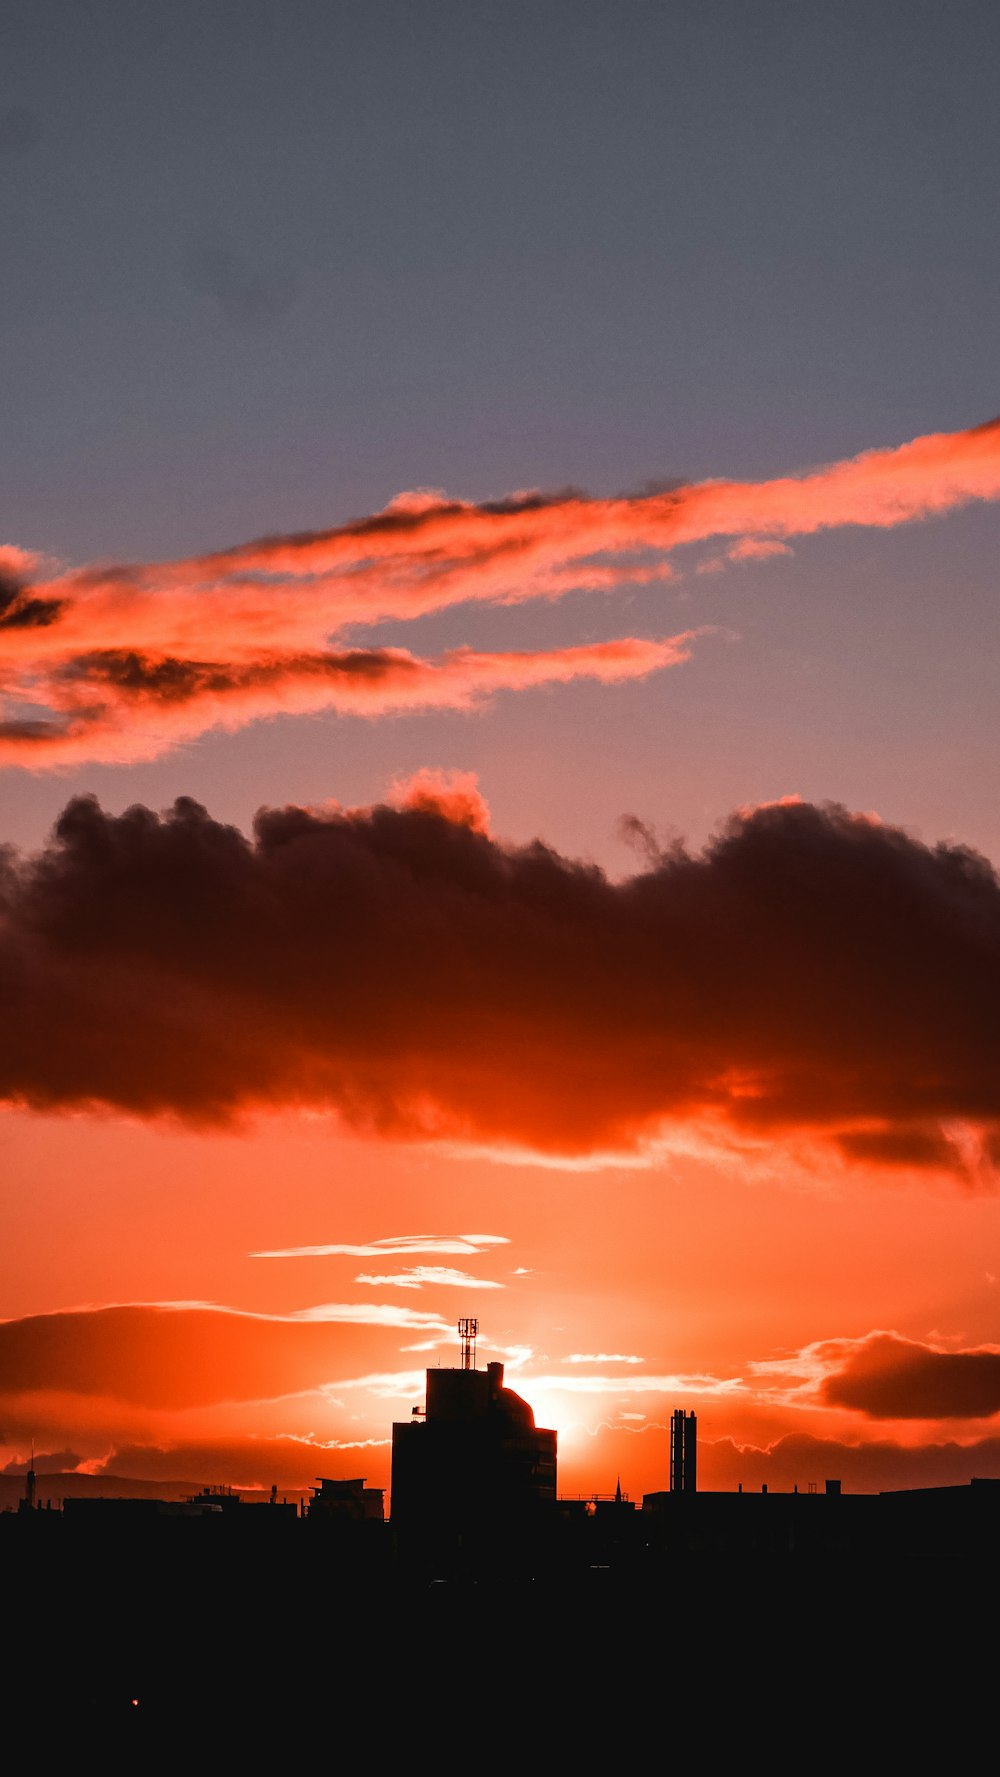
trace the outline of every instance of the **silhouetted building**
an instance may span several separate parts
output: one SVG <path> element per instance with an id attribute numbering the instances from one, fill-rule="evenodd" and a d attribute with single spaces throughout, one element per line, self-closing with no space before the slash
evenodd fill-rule
<path id="1" fill-rule="evenodd" d="M 26 1472 L 24 1493 L 19 1503 L 19 1511 L 24 1513 L 34 1511 L 36 1507 L 36 1474 L 34 1466 L 34 1456 L 33 1452 Z"/>
<path id="2" fill-rule="evenodd" d="M 425 1558 L 433 1565 L 462 1566 L 474 1548 L 478 1559 L 524 1547 L 537 1531 L 541 1515 L 556 1502 L 556 1431 L 536 1428 L 532 1408 L 504 1383 L 504 1365 L 492 1362 L 481 1372 L 470 1364 L 478 1323 L 460 1322 L 463 1344 L 463 1367 L 426 1371 L 426 1411 L 415 1410 L 411 1421 L 393 1425 L 391 1488 L 391 1523 L 396 1546 L 404 1560 Z"/>
<path id="3" fill-rule="evenodd" d="M 198 1516 L 225 1514 L 229 1516 L 242 1508 L 242 1501 L 238 1493 L 226 1485 L 206 1485 L 199 1493 L 180 1503 L 177 1509 L 178 1514 Z"/>
<path id="4" fill-rule="evenodd" d="M 675 1493 L 694 1493 L 697 1486 L 697 1423 L 695 1412 L 686 1413 L 681 1409 L 675 1409 L 671 1416 L 670 1439 L 670 1492 Z"/>
<path id="5" fill-rule="evenodd" d="M 1000 1559 L 1000 1479 L 973 1479 L 969 1484 L 868 1494 L 845 1494 L 838 1479 L 827 1479 L 822 1491 L 779 1491 L 765 1484 L 755 1491 L 740 1486 L 737 1492 L 700 1491 L 695 1497 L 666 1491 L 642 1496 L 649 1553 L 777 1563 L 823 1561 L 833 1566 L 850 1561 L 871 1572 L 891 1561 L 950 1561 L 974 1564 Z"/>
<path id="6" fill-rule="evenodd" d="M 364 1479 L 341 1479 L 319 1478 L 319 1486 L 313 1489 L 313 1497 L 309 1504 L 308 1513 L 310 1517 L 329 1517 L 352 1522 L 384 1522 L 384 1490 L 366 1487 Z"/>
<path id="7" fill-rule="evenodd" d="M 148 1525 L 154 1520 L 209 1519 L 259 1532 L 264 1528 L 273 1529 L 279 1521 L 287 1523 L 297 1517 L 296 1505 L 277 1502 L 275 1489 L 270 1503 L 247 1503 L 228 1485 L 202 1487 L 200 1492 L 183 1499 L 117 1495 L 66 1495 L 61 1510 L 68 1521 L 117 1529 Z"/>
<path id="8" fill-rule="evenodd" d="M 388 1528 L 385 1521 L 383 1489 L 366 1486 L 364 1478 L 320 1478 L 305 1512 L 307 1522 L 305 1530 L 315 1558 L 325 1563 L 328 1576 L 342 1586 L 364 1578 L 367 1583 L 376 1583 L 387 1571 L 391 1553 Z"/>

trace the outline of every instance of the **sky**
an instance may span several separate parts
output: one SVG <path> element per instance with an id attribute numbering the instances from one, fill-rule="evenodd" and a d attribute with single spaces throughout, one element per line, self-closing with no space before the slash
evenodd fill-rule
<path id="1" fill-rule="evenodd" d="M 984 1 L 826 5 L 667 0 L 371 0 L 371 4 L 10 0 L 0 20 L 0 353 L 5 421 L 0 472 L 0 1469 L 154 1481 L 300 1489 L 329 1474 L 389 1488 L 391 1426 L 422 1401 L 426 1368 L 459 1361 L 458 1317 L 479 1319 L 479 1351 L 559 1434 L 559 1492 L 642 1494 L 668 1485 L 670 1411 L 698 1413 L 700 1485 L 870 1490 L 1000 1477 L 1000 750 L 997 103 L 1000 15 Z"/>

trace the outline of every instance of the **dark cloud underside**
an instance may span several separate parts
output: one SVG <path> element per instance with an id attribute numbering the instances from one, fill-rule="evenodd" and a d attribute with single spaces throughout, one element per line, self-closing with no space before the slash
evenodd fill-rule
<path id="1" fill-rule="evenodd" d="M 85 797 L 68 804 L 48 849 L 29 859 L 7 852 L 0 880 L 0 1092 L 39 1108 L 104 1104 L 143 1114 L 222 1120 L 253 1106 L 325 1105 L 359 1128 L 399 1136 L 446 1135 L 580 1153 L 637 1143 L 672 1118 L 707 1117 L 753 1134 L 800 1128 L 833 1135 L 846 1153 L 871 1163 L 967 1166 L 955 1123 L 975 1129 L 987 1154 L 1000 1118 L 1000 887 L 987 861 L 959 847 L 932 847 L 835 806 L 777 805 L 734 819 L 700 857 L 676 850 L 621 884 L 540 844 L 512 849 L 428 806 L 323 814 L 294 807 L 261 811 L 252 841 L 182 798 L 164 818 L 138 806 L 115 818 Z"/>

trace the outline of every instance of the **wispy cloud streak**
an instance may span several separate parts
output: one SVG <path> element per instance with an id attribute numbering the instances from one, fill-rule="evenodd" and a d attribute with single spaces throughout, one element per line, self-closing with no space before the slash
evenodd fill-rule
<path id="1" fill-rule="evenodd" d="M 260 1258 L 286 1258 L 335 1256 L 388 1258 L 406 1255 L 431 1254 L 452 1256 L 475 1255 L 483 1248 L 510 1244 L 508 1236 L 480 1235 L 449 1236 L 424 1235 L 389 1237 L 365 1243 L 335 1243 L 260 1251 L 249 1256 Z"/>
<path id="2" fill-rule="evenodd" d="M 294 654 L 259 654 L 248 658 L 191 659 L 110 648 L 72 657 L 38 679 L 13 681 L 15 695 L 44 700 L 45 714 L 0 719 L 0 764 L 66 763 L 82 758 L 123 763 L 156 755 L 165 748 L 213 729 L 235 730 L 251 722 L 279 714 L 311 714 L 325 709 L 370 716 L 424 709 L 473 710 L 500 691 L 589 679 L 608 685 L 642 677 L 687 660 L 698 631 L 688 631 L 660 640 L 629 637 L 564 649 L 492 652 L 457 647 L 436 659 L 423 659 L 402 648 L 336 649 Z"/>
<path id="3" fill-rule="evenodd" d="M 669 555 L 685 544 L 733 537 L 725 557 L 736 562 L 788 551 L 785 539 L 839 526 L 892 527 L 1000 496 L 1000 421 L 969 430 L 928 436 L 805 473 L 756 483 L 716 480 L 634 497 L 594 500 L 574 491 L 552 496 L 532 494 L 477 505 L 432 493 L 403 495 L 383 511 L 332 529 L 264 538 L 218 552 L 161 564 L 102 564 L 52 575 L 40 574 L 28 552 L 8 547 L 0 557 L 0 763 L 55 764 L 76 758 L 129 759 L 149 756 L 213 727 L 234 728 L 269 715 L 331 709 L 370 714 L 429 707 L 471 708 L 494 692 L 588 676 L 607 683 L 641 676 L 685 660 L 696 632 L 652 641 L 627 636 L 608 643 L 527 654 L 459 649 L 429 661 L 399 649 L 346 647 L 343 631 L 389 618 L 402 621 L 472 601 L 503 603 L 562 596 L 575 589 L 651 585 L 673 576 Z"/>
<path id="4" fill-rule="evenodd" d="M 387 1286 L 415 1290 L 430 1286 L 443 1287 L 457 1287 L 478 1290 L 492 1290 L 506 1287 L 499 1282 L 480 1278 L 454 1268 L 439 1266 L 418 1266 L 409 1268 L 401 1273 L 378 1274 L 360 1273 L 355 1278 L 354 1282 L 377 1287 Z"/>

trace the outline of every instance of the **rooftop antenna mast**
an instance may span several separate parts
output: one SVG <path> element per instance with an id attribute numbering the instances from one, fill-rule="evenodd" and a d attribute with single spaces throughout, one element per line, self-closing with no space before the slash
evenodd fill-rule
<path id="1" fill-rule="evenodd" d="M 476 1368 L 476 1345 L 478 1334 L 478 1320 L 474 1318 L 461 1318 L 458 1323 L 458 1331 L 462 1346 L 462 1362 L 461 1367 L 464 1372 Z"/>

